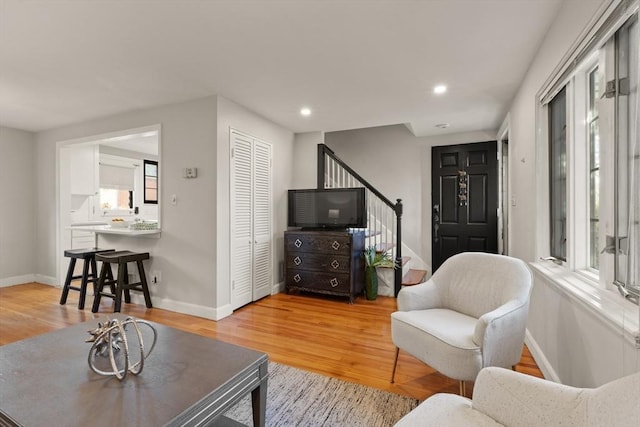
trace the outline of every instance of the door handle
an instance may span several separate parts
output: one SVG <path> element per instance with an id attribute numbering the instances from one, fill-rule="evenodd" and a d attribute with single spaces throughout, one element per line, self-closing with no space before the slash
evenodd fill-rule
<path id="1" fill-rule="evenodd" d="M 438 242 L 438 236 L 440 221 L 440 208 L 439 204 L 437 204 L 433 206 L 433 214 L 434 230 L 434 234 L 433 238 L 436 243 Z"/>

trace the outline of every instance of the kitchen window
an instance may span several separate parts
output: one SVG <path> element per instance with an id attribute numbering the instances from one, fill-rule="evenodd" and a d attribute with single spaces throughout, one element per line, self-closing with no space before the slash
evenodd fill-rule
<path id="1" fill-rule="evenodd" d="M 158 204 L 158 162 L 150 160 L 144 160 L 144 204 Z"/>
<path id="2" fill-rule="evenodd" d="M 121 215 L 128 214 L 134 207 L 135 174 L 136 168 L 136 164 L 131 160 L 126 160 L 103 155 L 100 162 L 99 175 L 100 186 L 99 195 L 99 205 L 103 215 Z"/>

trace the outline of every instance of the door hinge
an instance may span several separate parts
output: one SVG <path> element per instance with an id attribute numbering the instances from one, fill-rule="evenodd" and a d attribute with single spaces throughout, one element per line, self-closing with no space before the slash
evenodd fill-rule
<path id="1" fill-rule="evenodd" d="M 231 148 L 231 157 L 234 157 L 234 148 Z"/>

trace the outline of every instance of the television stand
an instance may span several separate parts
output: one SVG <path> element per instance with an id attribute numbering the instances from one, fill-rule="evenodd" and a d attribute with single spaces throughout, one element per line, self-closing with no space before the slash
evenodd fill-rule
<path id="1" fill-rule="evenodd" d="M 356 295 L 361 294 L 364 288 L 364 261 L 362 256 L 365 242 L 365 234 L 363 230 L 333 230 L 329 229 L 315 230 L 285 231 L 285 283 L 287 292 L 296 291 L 304 291 L 322 294 L 348 297 L 350 304 L 354 302 Z"/>

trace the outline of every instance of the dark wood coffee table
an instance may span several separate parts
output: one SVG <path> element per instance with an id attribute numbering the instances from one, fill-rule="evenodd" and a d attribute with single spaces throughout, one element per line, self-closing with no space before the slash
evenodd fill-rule
<path id="1" fill-rule="evenodd" d="M 153 323 L 158 333 L 156 347 L 145 362 L 143 372 L 138 376 L 128 375 L 123 381 L 95 374 L 89 367 L 87 361 L 90 344 L 84 342 L 89 336 L 87 331 L 96 327 L 98 320 L 90 321 L 0 347 L 0 426 L 9 425 L 41 426 L 46 425 L 85 426 L 158 426 L 165 425 L 176 426 L 207 425 L 214 422 L 227 422 L 221 414 L 250 392 L 252 396 L 254 426 L 265 426 L 268 356 L 262 353 Z M 110 317 L 127 318 L 123 314 Z"/>

